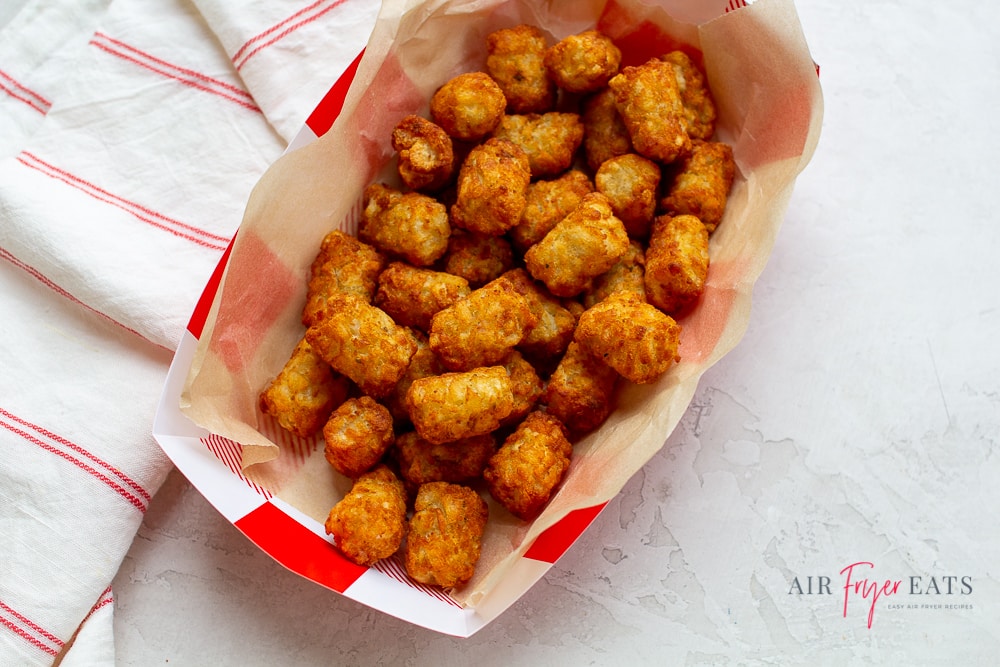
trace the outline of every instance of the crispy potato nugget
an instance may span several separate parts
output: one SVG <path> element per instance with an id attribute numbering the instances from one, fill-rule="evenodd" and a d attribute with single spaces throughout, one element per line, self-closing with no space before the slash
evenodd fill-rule
<path id="1" fill-rule="evenodd" d="M 612 77 L 618 73 L 622 57 L 621 51 L 610 38 L 595 30 L 590 30 L 566 37 L 546 50 L 544 61 L 550 78 L 561 88 L 569 92 L 579 93 L 590 92 L 603 87 Z"/>
<path id="2" fill-rule="evenodd" d="M 306 326 L 316 323 L 326 316 L 326 299 L 331 294 L 341 292 L 352 293 L 370 302 L 375 291 L 377 278 L 385 263 L 385 257 L 375 248 L 339 230 L 334 230 L 324 237 L 319 251 L 310 268 L 310 277 L 302 320 Z"/>
<path id="3" fill-rule="evenodd" d="M 416 115 L 408 115 L 401 120 L 394 129 L 391 138 L 393 148 L 398 154 L 398 171 L 403 182 L 409 189 L 434 192 L 442 188 L 450 181 L 455 165 L 454 151 L 451 139 L 441 127 L 428 120 Z"/>
<path id="4" fill-rule="evenodd" d="M 393 419 L 388 409 L 368 396 L 348 399 L 335 410 L 323 428 L 325 443 L 325 458 L 337 472 L 351 478 L 356 478 L 376 465 L 394 441 Z"/>
<path id="5" fill-rule="evenodd" d="M 524 24 L 511 28 L 501 29 L 487 35 L 486 42 L 487 53 L 486 70 L 503 91 L 509 111 L 516 113 L 543 112 L 549 110 L 554 105 L 556 97 L 556 86 L 548 77 L 544 62 L 544 56 L 547 45 L 546 37 L 537 27 Z"/>
<path id="6" fill-rule="evenodd" d="M 655 218 L 646 255 L 646 269 L 644 277 L 648 301 L 669 315 L 678 315 L 694 304 L 703 292 L 709 266 L 708 231 L 698 218 L 690 215 L 672 216 L 663 215 Z"/>
<path id="7" fill-rule="evenodd" d="M 690 152 L 691 140 L 687 133 L 682 100 L 673 66 L 661 59 L 651 59 L 642 65 L 625 67 L 607 84 L 613 92 L 616 107 L 628 132 L 635 151 L 648 158 L 663 163 L 669 163 Z"/>
<path id="8" fill-rule="evenodd" d="M 557 178 L 550 180 L 538 180 L 530 184 L 526 194 L 526 204 L 519 223 L 509 232 L 515 246 L 522 252 L 540 240 L 567 215 L 579 205 L 585 195 L 594 191 L 594 186 L 589 177 L 581 170 L 572 169 Z"/>
<path id="9" fill-rule="evenodd" d="M 402 262 L 391 262 L 378 277 L 378 288 L 375 294 L 374 303 L 392 317 L 397 324 L 414 327 L 424 332 L 429 330 L 431 319 L 436 313 L 468 295 L 471 291 L 468 281 L 463 277 L 449 273 L 416 267 Z"/>
<path id="10" fill-rule="evenodd" d="M 319 431 L 333 410 L 347 398 L 351 385 L 346 378 L 335 372 L 313 349 L 307 340 L 302 339 L 297 344 L 285 365 L 277 376 L 260 395 L 259 402 L 261 411 L 274 417 L 282 428 L 298 436 L 307 437 Z"/>
<path id="11" fill-rule="evenodd" d="M 325 523 L 326 533 L 334 536 L 336 546 L 348 559 L 359 565 L 368 566 L 395 553 L 400 547 L 406 532 L 406 494 L 402 482 L 383 464 L 356 479 L 351 490 L 332 509 Z"/>
<path id="12" fill-rule="evenodd" d="M 542 398 L 548 413 L 557 417 L 572 432 L 579 434 L 588 432 L 598 427 L 606 420 L 612 409 L 614 392 L 619 376 L 616 371 L 586 351 L 575 341 L 571 341 L 565 353 L 549 380 Z"/>
<path id="13" fill-rule="evenodd" d="M 716 111 L 714 102 L 707 87 L 704 74 L 689 56 L 682 51 L 674 51 L 664 55 L 660 58 L 673 66 L 684 110 L 685 128 L 691 138 L 706 140 L 711 138 L 715 131 Z"/>
<path id="14" fill-rule="evenodd" d="M 419 487 L 414 506 L 414 512 L 410 520 L 405 552 L 405 567 L 410 577 L 421 583 L 449 588 L 460 587 L 472 578 L 481 553 L 481 542 L 489 512 L 487 503 L 472 488 L 446 482 L 430 482 Z"/>
<path id="15" fill-rule="evenodd" d="M 455 483 L 471 481 L 479 477 L 496 449 L 496 443 L 493 434 L 484 434 L 445 443 L 434 444 L 422 439 L 415 430 L 399 435 L 396 441 L 396 455 L 401 475 L 407 483 L 418 485 L 436 481 L 443 481 Z"/>
<path id="16" fill-rule="evenodd" d="M 491 138 L 472 149 L 460 168 L 457 186 L 456 200 L 451 209 L 452 222 L 457 226 L 480 234 L 498 236 L 503 234 L 518 223 L 525 208 L 527 191 L 531 178 L 530 164 L 527 153 L 515 143 L 503 139 Z"/>
<path id="17" fill-rule="evenodd" d="M 509 415 L 503 420 L 503 424 L 507 425 L 518 422 L 533 410 L 544 390 L 544 384 L 534 367 L 522 354 L 515 350 L 508 357 L 504 364 L 510 378 L 514 402 L 513 408 Z"/>
<path id="18" fill-rule="evenodd" d="M 507 115 L 503 118 L 494 132 L 494 137 L 511 141 L 524 149 L 528 157 L 530 171 L 533 178 L 553 177 L 567 170 L 573 162 L 577 150 L 581 145 L 584 134 L 584 127 L 579 114 L 554 111 L 542 114 L 515 114 Z"/>
<path id="19" fill-rule="evenodd" d="M 449 372 L 439 375 L 415 379 L 407 391 L 405 403 L 413 425 L 422 438 L 434 444 L 438 444 L 488 433 L 496 429 L 515 407 L 511 382 L 507 370 L 502 366 L 491 366 L 464 372 Z"/>
<path id="20" fill-rule="evenodd" d="M 527 301 L 508 281 L 497 279 L 473 291 L 466 297 L 438 313 L 432 318 L 429 339 L 430 347 L 438 356 L 444 366 L 453 371 L 467 370 L 481 366 L 488 366 L 500 363 L 538 322 Z"/>
<path id="21" fill-rule="evenodd" d="M 526 269 L 536 279 L 542 281 L 553 295 L 560 297 L 572 297 L 585 290 L 591 279 L 607 271 L 628 248 L 629 238 L 623 223 L 614 215 L 608 197 L 596 192 L 584 196 L 579 206 L 558 223 L 544 238 L 525 252 Z"/>
<path id="22" fill-rule="evenodd" d="M 585 129 L 583 145 L 589 168 L 596 172 L 602 163 L 608 159 L 632 152 L 632 145 L 628 130 L 616 107 L 614 92 L 609 88 L 604 88 L 588 98 L 583 105 L 582 118 Z"/>
<path id="23" fill-rule="evenodd" d="M 430 113 L 434 122 L 453 138 L 465 141 L 476 141 L 490 134 L 497 126 L 504 114 L 507 103 L 502 88 L 485 72 L 471 72 L 457 75 L 442 86 L 435 92 L 430 101 Z"/>
<path id="24" fill-rule="evenodd" d="M 732 148 L 726 143 L 697 141 L 693 143 L 691 156 L 676 164 L 678 169 L 661 204 L 661 208 L 671 215 L 693 215 L 699 218 L 711 234 L 721 222 L 736 171 Z"/>
<path id="25" fill-rule="evenodd" d="M 638 384 L 647 384 L 657 379 L 679 359 L 678 350 L 681 327 L 669 316 L 633 294 L 622 292 L 608 298 L 584 312 L 581 316 L 573 338 L 592 356 L 600 359 L 628 380 Z"/>
<path id="26" fill-rule="evenodd" d="M 307 329 L 305 337 L 316 352 L 336 370 L 355 382 L 363 392 L 377 398 L 388 395 L 405 372 L 417 347 L 414 334 L 409 330 L 397 324 L 384 311 L 351 294 L 339 294 L 331 297 L 329 301 L 331 314 L 321 322 Z"/>
<path id="27" fill-rule="evenodd" d="M 448 273 L 465 278 L 473 287 L 479 287 L 497 278 L 504 272 L 510 269 L 514 262 L 513 251 L 510 241 L 501 236 L 489 236 L 461 230 L 453 230 L 445 258 L 444 270 Z"/>
<path id="28" fill-rule="evenodd" d="M 430 348 L 427 337 L 418 330 L 414 330 L 417 349 L 411 358 L 406 370 L 391 393 L 384 400 L 397 424 L 409 423 L 409 414 L 405 402 L 406 394 L 413 381 L 419 378 L 438 375 L 447 371 Z"/>
<path id="29" fill-rule="evenodd" d="M 358 230 L 358 237 L 385 252 L 400 256 L 416 266 L 430 266 L 446 252 L 451 230 L 447 208 L 432 197 L 416 192 L 402 193 L 377 182 L 367 187 L 364 193 L 364 208 Z"/>
<path id="30" fill-rule="evenodd" d="M 605 160 L 599 167 L 595 175 L 595 184 L 597 191 L 607 196 L 614 213 L 623 223 L 630 237 L 644 239 L 648 236 L 649 227 L 656 210 L 659 184 L 661 179 L 661 172 L 658 164 L 635 153 L 630 153 Z"/>
<path id="31" fill-rule="evenodd" d="M 525 297 L 529 308 L 539 322 L 527 332 L 517 348 L 534 360 L 550 360 L 562 354 L 571 339 L 576 323 L 576 317 L 540 285 L 534 281 L 524 268 L 519 268 L 506 272 L 501 278 L 509 282 L 519 294 Z"/>
<path id="32" fill-rule="evenodd" d="M 572 446 L 567 437 L 565 427 L 559 419 L 544 412 L 534 411 L 525 418 L 491 458 L 483 473 L 483 477 L 492 496 L 511 513 L 523 520 L 531 520 L 541 511 L 565 476 L 570 464 Z"/>
<path id="33" fill-rule="evenodd" d="M 639 241 L 634 240 L 629 243 L 629 248 L 615 264 L 606 272 L 595 279 L 591 287 L 584 295 L 583 306 L 589 308 L 616 293 L 627 292 L 635 295 L 641 300 L 646 301 L 645 280 L 645 249 Z"/>

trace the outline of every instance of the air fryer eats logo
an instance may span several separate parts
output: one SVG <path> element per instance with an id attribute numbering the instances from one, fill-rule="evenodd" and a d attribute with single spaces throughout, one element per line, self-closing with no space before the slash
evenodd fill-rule
<path id="1" fill-rule="evenodd" d="M 805 596 L 822 595 L 837 599 L 842 606 L 843 618 L 856 614 L 863 614 L 870 630 L 877 609 L 885 608 L 890 611 L 913 610 L 961 610 L 974 608 L 969 599 L 973 592 L 973 578 L 967 575 L 913 575 L 900 579 L 884 578 L 877 575 L 874 562 L 860 561 L 849 564 L 838 572 L 838 576 L 810 575 L 804 577 L 794 576 L 787 595 Z"/>

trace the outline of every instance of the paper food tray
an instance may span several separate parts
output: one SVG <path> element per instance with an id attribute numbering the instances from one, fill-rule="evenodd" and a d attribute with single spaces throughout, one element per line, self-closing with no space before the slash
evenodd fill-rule
<path id="1" fill-rule="evenodd" d="M 406 574 L 400 559 L 390 558 L 365 568 L 349 562 L 335 549 L 320 520 L 283 499 L 245 473 L 242 444 L 197 425 L 179 408 L 188 376 L 222 287 L 234 248 L 235 238 L 206 286 L 174 357 L 155 419 L 153 435 L 167 455 L 198 491 L 253 543 L 286 568 L 358 602 L 414 624 L 454 636 L 467 637 L 478 631 L 520 598 L 560 558 L 627 481 L 627 476 L 612 490 L 575 505 L 528 536 L 512 563 L 504 568 L 501 580 L 469 606 L 436 588 L 413 582 Z M 777 225 L 762 235 L 752 267 L 732 279 L 737 283 L 723 305 L 729 340 L 712 348 L 710 356 L 688 372 L 684 389 L 676 398 L 681 411 L 673 410 L 664 430 L 655 435 L 661 447 L 688 404 L 701 374 L 734 346 L 744 332 L 749 313 L 749 292 L 766 261 Z M 286 154 L 311 144 L 330 130 L 352 92 L 351 84 L 363 62 L 363 52 L 340 76 L 287 149 Z M 817 84 L 804 93 L 806 128 L 798 127 L 798 154 L 779 154 L 775 159 L 795 162 L 789 171 L 791 182 L 808 161 L 817 140 L 821 105 Z M 761 0 L 745 10 L 746 2 L 699 3 L 676 1 L 668 4 L 673 15 L 678 7 L 686 7 L 700 22 L 738 10 L 750 13 L 759 5 L 769 7 L 762 10 L 795 16 L 791 0 Z M 322 439 L 303 442 L 292 439 L 284 442 L 282 454 L 300 457 L 303 461 L 323 459 Z M 790 181 L 779 188 L 774 201 L 765 202 L 771 219 L 782 216 L 791 188 Z M 807 57 L 797 23 L 790 26 L 792 46 L 780 45 L 798 60 Z M 755 194 L 738 182 L 735 197 L 752 198 Z M 603 12 L 625 2 L 597 3 Z M 638 469 L 648 459 L 648 455 L 628 470 Z M 283 436 L 269 431 L 268 436 L 277 439 Z M 781 34 L 768 37 L 781 41 Z M 737 161 L 741 158 L 737 142 Z"/>

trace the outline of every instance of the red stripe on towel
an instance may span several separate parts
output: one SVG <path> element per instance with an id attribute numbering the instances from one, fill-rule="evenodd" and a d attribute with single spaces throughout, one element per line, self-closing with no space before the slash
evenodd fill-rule
<path id="1" fill-rule="evenodd" d="M 90 306 L 60 286 L 36 269 L 23 262 L 5 249 L 0 246 L 0 258 L 4 259 L 27 273 L 51 290 L 75 304 L 81 306 L 105 320 L 140 338 L 157 346 L 166 349 L 161 345 L 151 340 L 137 331 L 114 319 L 108 315 Z"/>
<path id="2" fill-rule="evenodd" d="M 65 460 L 100 481 L 111 489 L 141 512 L 145 513 L 147 506 L 145 501 L 103 472 L 97 469 L 68 452 L 61 449 L 57 446 L 19 428 L 0 415 L 0 427 L 20 437 L 27 442 L 53 454 Z"/>
<path id="3" fill-rule="evenodd" d="M 223 98 L 255 112 L 261 113 L 260 108 L 254 103 L 251 95 L 246 91 L 234 85 L 192 70 L 171 63 L 111 37 L 98 31 L 89 43 L 110 54 L 185 85 Z"/>
<path id="4" fill-rule="evenodd" d="M 108 463 L 84 448 L 59 435 L 15 415 L 0 407 L 0 416 L 18 424 L 23 427 L 88 459 L 98 466 L 114 476 L 148 502 L 151 498 L 151 494 L 126 474 L 118 468 Z"/>
<path id="5" fill-rule="evenodd" d="M 57 637 L 6 604 L 0 600 L 0 622 L 33 645 L 51 655 L 56 655 L 65 643 Z"/>
<path id="6" fill-rule="evenodd" d="M 232 60 L 237 70 L 241 69 L 245 63 L 262 50 L 274 44 L 298 29 L 314 21 L 345 2 L 345 0 L 319 0 L 297 12 L 255 36 L 242 45 L 233 56 Z"/>
<path id="7" fill-rule="evenodd" d="M 40 113 L 45 114 L 51 106 L 51 103 L 45 98 L 26 87 L 4 71 L 0 70 L 0 89 L 6 93 L 11 97 L 25 104 Z"/>
<path id="8" fill-rule="evenodd" d="M 224 251 L 228 244 L 228 238 L 193 226 L 174 219 L 152 210 L 147 207 L 114 194 L 90 182 L 53 165 L 28 152 L 23 152 L 15 158 L 18 162 L 47 176 L 71 186 L 97 200 L 114 206 L 128 213 L 137 219 L 156 228 L 197 244 L 218 251 Z"/>

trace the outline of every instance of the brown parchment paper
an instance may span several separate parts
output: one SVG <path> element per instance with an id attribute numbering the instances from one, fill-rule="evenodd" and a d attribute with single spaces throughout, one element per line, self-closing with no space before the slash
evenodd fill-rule
<path id="1" fill-rule="evenodd" d="M 533 2 L 526 0 L 386 0 L 339 118 L 325 136 L 281 158 L 266 172 L 252 193 L 227 268 L 187 378 L 180 409 L 198 424 L 242 444 L 244 471 L 287 502 L 320 522 L 350 485 L 325 463 L 320 442 L 294 442 L 259 413 L 256 397 L 279 370 L 304 332 L 300 319 L 309 267 L 323 237 L 335 227 L 355 233 L 362 189 L 375 179 L 391 179 L 394 165 L 390 142 L 391 128 L 407 113 L 426 115 L 433 90 L 456 74 L 485 67 L 484 37 L 493 30 L 526 22 L 546 30 L 553 41 L 596 25 L 618 42 L 629 65 L 676 47 L 701 55 L 718 108 L 718 136 L 733 146 L 738 170 L 725 217 L 710 242 L 711 265 L 705 293 L 696 310 L 682 320 L 681 362 L 653 385 L 623 387 L 617 408 L 602 428 L 576 444 L 572 466 L 559 492 L 534 523 L 519 522 L 494 504 L 475 579 L 453 596 L 472 607 L 502 585 L 505 572 L 537 535 L 574 509 L 591 507 L 610 500 L 662 445 L 689 405 L 701 375 L 739 342 L 749 321 L 752 286 L 765 266 L 797 176 L 811 158 L 819 136 L 823 104 L 818 79 L 791 0 L 762 0 L 730 13 L 702 1 L 601 0 Z M 706 13 L 717 18 L 697 24 Z"/>

